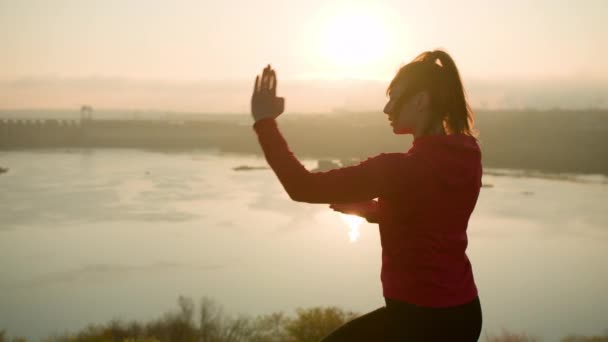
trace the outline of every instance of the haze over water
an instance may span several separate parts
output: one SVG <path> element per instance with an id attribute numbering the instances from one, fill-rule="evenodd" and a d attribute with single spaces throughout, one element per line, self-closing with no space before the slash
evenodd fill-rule
<path id="1" fill-rule="evenodd" d="M 231 169 L 240 165 L 264 166 L 265 162 L 261 157 L 220 154 L 211 150 L 165 153 L 123 149 L 13 151 L 0 153 L 1 163 L 11 169 L 0 177 L 0 321 L 12 336 L 39 337 L 117 318 L 149 320 L 172 308 L 179 294 L 199 298 L 207 295 L 225 306 L 226 312 L 256 314 L 320 305 L 333 305 L 363 313 L 383 305 L 380 280 L 380 245 L 377 225 L 362 223 L 358 239 L 351 243 L 348 224 L 327 206 L 291 202 L 271 170 L 239 172 Z M 608 197 L 608 184 L 605 176 L 579 176 L 570 181 L 512 176 L 497 176 L 499 170 L 487 170 L 482 182 L 493 186 L 483 188 L 470 222 L 468 255 L 472 263 L 484 314 L 484 332 L 499 333 L 502 327 L 555 340 L 570 333 L 597 334 L 604 332 L 608 310 L 606 262 L 608 255 L 608 214 L 604 208 Z M 303 160 L 308 169 L 316 167 L 316 160 Z"/>

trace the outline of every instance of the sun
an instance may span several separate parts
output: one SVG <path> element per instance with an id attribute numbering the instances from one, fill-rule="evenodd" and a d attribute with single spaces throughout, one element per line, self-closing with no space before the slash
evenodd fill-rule
<path id="1" fill-rule="evenodd" d="M 337 13 L 328 23 L 326 28 L 323 33 L 324 36 L 322 40 L 323 44 L 322 48 L 329 63 L 346 68 L 357 67 L 364 67 L 377 62 L 387 53 L 387 37 L 389 33 L 385 25 L 380 17 L 371 13 L 367 13 L 362 9 L 352 9 L 342 13 Z"/>
<path id="2" fill-rule="evenodd" d="M 395 42 L 395 36 L 402 36 L 402 25 L 389 6 L 380 2 L 368 0 L 336 1 L 327 1 L 308 21 L 303 30 L 303 38 L 299 43 L 301 54 L 311 68 L 302 73 L 305 77 L 325 79 L 384 79 L 393 73 L 400 48 Z"/>

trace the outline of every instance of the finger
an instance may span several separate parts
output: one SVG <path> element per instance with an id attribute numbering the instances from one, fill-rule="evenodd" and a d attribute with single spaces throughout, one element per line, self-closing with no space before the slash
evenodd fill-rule
<path id="1" fill-rule="evenodd" d="M 259 75 L 257 75 L 254 83 L 254 92 L 253 90 L 254 94 L 255 94 L 259 92 L 259 77 L 260 79 Z"/>
<path id="2" fill-rule="evenodd" d="M 268 92 L 269 90 L 269 84 L 270 72 L 270 68 L 268 65 L 263 71 L 262 79 L 262 83 L 261 88 L 262 92 Z"/>
<path id="3" fill-rule="evenodd" d="M 266 68 L 267 71 L 266 76 L 266 80 L 265 89 L 269 94 L 271 91 L 271 87 L 272 73 L 273 71 L 269 63 L 268 66 Z"/>
<path id="4" fill-rule="evenodd" d="M 285 108 L 285 99 L 282 97 L 275 97 L 275 110 L 278 116 L 284 112 Z"/>
<path id="5" fill-rule="evenodd" d="M 271 74 L 270 87 L 270 92 L 272 96 L 276 96 L 277 84 L 276 72 L 275 71 L 271 69 L 270 76 Z"/>

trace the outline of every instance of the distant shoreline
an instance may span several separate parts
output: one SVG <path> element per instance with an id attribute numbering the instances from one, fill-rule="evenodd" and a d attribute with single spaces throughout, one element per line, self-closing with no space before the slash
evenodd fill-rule
<path id="1" fill-rule="evenodd" d="M 207 148 L 227 153 L 262 155 L 250 118 L 244 115 L 217 115 L 202 116 L 203 120 L 154 120 L 142 119 L 120 120 L 12 120 L 0 119 L 0 151 L 55 148 L 138 148 L 150 150 L 185 150 Z M 484 167 L 537 171 L 553 173 L 599 174 L 608 175 L 608 122 L 608 111 L 548 111 L 533 112 L 479 112 L 475 124 L 480 133 L 479 139 Z M 286 114 L 278 119 L 280 128 L 290 145 L 291 150 L 300 158 L 318 159 L 362 159 L 384 152 L 406 152 L 411 146 L 412 137 L 393 135 L 385 117 L 376 113 L 327 113 L 325 114 L 291 115 Z"/>

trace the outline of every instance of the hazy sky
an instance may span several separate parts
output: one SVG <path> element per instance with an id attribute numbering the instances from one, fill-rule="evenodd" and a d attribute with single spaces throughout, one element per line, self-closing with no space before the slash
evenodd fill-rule
<path id="1" fill-rule="evenodd" d="M 608 79 L 608 19 L 608 0 L 564 1 L 394 1 L 268 0 L 264 1 L 142 0 L 0 0 L 0 40 L 2 44 L 0 75 L 2 79 L 45 76 L 76 77 L 119 77 L 142 79 L 187 80 L 212 79 L 250 79 L 264 63 L 272 62 L 284 78 L 318 78 L 348 76 L 380 79 L 393 73 L 401 62 L 408 61 L 420 51 L 442 46 L 451 52 L 465 75 L 472 78 L 577 76 Z"/>
<path id="2" fill-rule="evenodd" d="M 267 0 L 262 1 L 146 0 L 0 0 L 0 82 L 12 82 L 16 80 L 99 79 L 176 82 L 180 83 L 210 80 L 252 80 L 265 64 L 271 62 L 278 72 L 279 80 L 359 78 L 388 82 L 401 63 L 407 62 L 424 50 L 442 47 L 452 54 L 465 80 L 587 80 L 598 82 L 608 81 L 608 17 L 608 0 L 561 1 L 555 0 L 529 1 L 399 1 Z"/>

